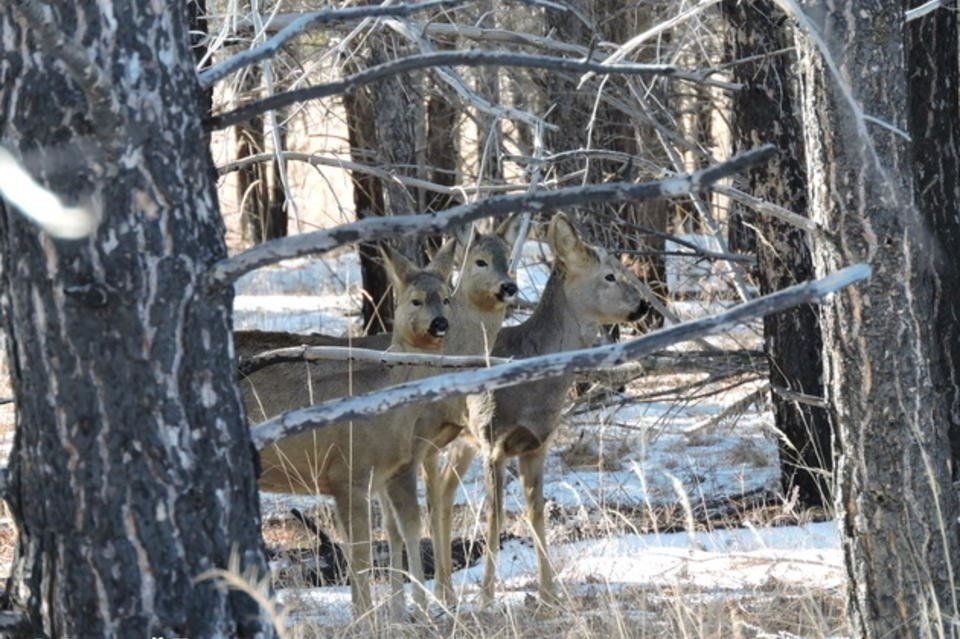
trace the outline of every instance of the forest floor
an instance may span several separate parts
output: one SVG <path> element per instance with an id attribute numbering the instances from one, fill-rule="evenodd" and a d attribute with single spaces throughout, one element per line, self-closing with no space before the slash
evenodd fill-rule
<path id="1" fill-rule="evenodd" d="M 522 495 L 514 467 L 508 467 L 505 495 L 507 519 L 498 568 L 500 581 L 496 605 L 484 608 L 478 603 L 482 561 L 454 573 L 459 605 L 450 609 L 433 600 L 428 619 L 397 625 L 378 618 L 377 632 L 389 636 L 538 637 L 831 637 L 844 635 L 842 559 L 834 524 L 817 511 L 801 511 L 780 491 L 776 433 L 762 374 L 745 370 L 737 374 L 677 373 L 644 376 L 588 402 L 573 403 L 551 446 L 545 477 L 550 555 L 564 599 L 561 609 L 545 609 L 537 601 L 535 555 L 523 514 Z M 335 535 L 328 498 L 263 494 L 266 542 L 279 554 L 274 584 L 288 637 L 363 636 L 370 628 L 352 623 L 348 585 L 315 586 L 316 537 L 288 515 L 292 507 L 308 513 Z M 241 284 L 237 327 L 325 332 L 357 330 L 357 308 L 359 271 L 352 252 L 329 259 L 297 261 Z M 706 315 L 729 303 L 722 273 L 673 263 L 671 289 L 694 293 L 670 307 L 682 320 Z M 479 462 L 475 461 L 457 494 L 455 538 L 482 540 L 484 491 Z M 529 242 L 518 280 L 525 300 L 534 303 L 548 275 L 540 244 Z M 706 341 L 723 350 L 758 350 L 761 345 L 758 323 Z M 677 345 L 676 354 L 701 349 L 703 344 Z M 381 580 L 374 595 L 385 598 L 389 587 Z M 282 289 L 286 297 L 262 297 Z"/>
<path id="2" fill-rule="evenodd" d="M 496 604 L 484 608 L 479 602 L 482 561 L 454 573 L 459 605 L 450 609 L 432 601 L 428 617 L 398 624 L 377 616 L 376 634 L 385 636 L 540 637 L 839 637 L 849 633 L 843 622 L 844 577 L 835 525 L 817 512 L 799 510 L 780 492 L 776 434 L 761 374 L 746 370 L 736 374 L 680 373 L 644 376 L 619 391 L 598 394 L 592 403 L 573 403 L 551 447 L 545 474 L 549 551 L 563 599 L 560 608 L 544 608 L 536 598 L 535 555 L 522 513 L 522 497 L 514 467 L 508 467 L 505 500 L 507 519 L 498 570 L 500 580 Z M 349 586 L 316 584 L 317 538 L 288 514 L 297 507 L 334 535 L 330 499 L 265 493 L 262 497 L 266 541 L 274 557 L 275 614 L 286 638 L 369 636 L 371 627 L 352 623 Z M 234 316 L 237 328 L 344 334 L 358 330 L 359 270 L 354 253 L 346 252 L 326 259 L 301 260 L 255 273 L 239 284 Z M 670 306 L 683 320 L 708 314 L 723 304 L 714 296 L 729 297 L 716 271 L 678 271 L 675 263 L 671 290 L 690 289 L 698 294 Z M 474 463 L 457 495 L 455 536 L 474 541 L 482 538 L 484 490 L 478 461 Z M 518 279 L 524 298 L 533 303 L 548 276 L 539 243 L 529 243 Z M 707 341 L 720 349 L 759 349 L 759 324 Z M 15 539 L 9 516 L 0 516 L 0 572 L 9 567 Z M 0 446 L 7 451 L 12 442 L 13 406 L 0 404 Z M 0 370 L 0 397 L 10 396 L 5 370 Z M 388 585 L 377 582 L 375 596 L 386 598 Z M 699 349 L 703 345 L 678 345 L 676 353 Z"/>

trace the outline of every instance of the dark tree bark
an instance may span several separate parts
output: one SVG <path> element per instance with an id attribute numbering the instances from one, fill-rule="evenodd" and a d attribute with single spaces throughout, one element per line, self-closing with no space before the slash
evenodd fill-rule
<path id="1" fill-rule="evenodd" d="M 352 160 L 362 163 L 384 165 L 393 173 L 416 176 L 418 163 L 417 130 L 425 118 L 417 87 L 419 83 L 413 74 L 402 74 L 358 89 L 344 98 L 349 130 Z M 375 176 L 355 174 L 353 179 L 355 208 L 357 219 L 373 215 L 379 216 L 418 212 L 423 204 L 419 193 L 391 180 L 382 180 Z M 373 334 L 390 330 L 393 316 L 388 279 L 380 262 L 376 244 L 360 243 L 359 251 L 365 294 L 362 310 L 366 334 Z M 401 45 L 388 35 L 370 38 L 368 62 L 370 66 L 385 62 L 390 54 L 395 54 Z M 415 241 L 410 241 L 403 253 L 414 255 Z"/>
<path id="2" fill-rule="evenodd" d="M 234 377 L 230 343 L 232 288 L 210 293 L 202 284 L 207 267 L 226 256 L 223 223 L 216 204 L 215 176 L 202 126 L 197 83 L 182 5 L 103 0 L 97 3 L 52 2 L 52 20 L 43 27 L 27 18 L 27 3 L 6 3 L 0 10 L 0 37 L 7 45 L 0 55 L 0 118 L 3 144 L 19 155 L 30 172 L 69 202 L 83 201 L 103 212 L 99 229 L 88 241 L 54 241 L 8 208 L 0 217 L 2 307 L 18 413 L 7 496 L 19 535 L 6 600 L 33 624 L 33 637 L 270 636 L 272 631 L 251 597 L 196 578 L 207 569 L 226 569 L 234 552 L 242 568 L 265 572 L 251 443 Z M 91 118 L 91 94 L 111 98 L 121 126 Z M 77 53 L 99 68 L 108 82 L 94 87 L 80 85 Z M 66 64 L 57 55 L 66 48 L 72 56 Z M 132 73 L 131 60 L 143 62 Z"/>
<path id="3" fill-rule="evenodd" d="M 254 244 L 286 236 L 288 229 L 288 219 L 285 207 L 285 195 L 279 175 L 279 164 L 276 160 L 266 163 L 253 163 L 239 169 L 237 173 L 237 197 L 240 210 L 242 231 L 245 240 Z M 236 143 L 236 156 L 238 160 L 263 152 L 267 149 L 264 116 L 258 116 L 234 127 Z M 256 64 L 248 67 L 242 75 L 240 90 L 241 96 L 251 96 L 254 100 L 259 94 L 263 77 L 260 65 Z"/>
<path id="4" fill-rule="evenodd" d="M 362 315 L 366 334 L 375 334 L 390 330 L 392 319 L 392 308 L 388 294 L 390 284 L 385 270 L 379 261 L 377 243 L 362 242 L 357 245 L 365 294 L 362 301 Z M 369 88 L 364 87 L 344 96 L 343 101 L 348 126 L 351 157 L 354 162 L 371 163 L 373 158 L 372 150 L 375 146 L 375 126 Z M 356 171 L 352 176 L 354 205 L 357 220 L 367 217 L 384 215 L 384 199 L 381 181 L 374 176 Z"/>
<path id="5" fill-rule="evenodd" d="M 929 258 L 938 277 L 934 279 L 935 322 L 933 355 L 938 358 L 937 367 L 945 373 L 934 379 L 938 392 L 947 401 L 953 462 L 953 475 L 956 480 L 960 466 L 960 295 L 960 266 L 957 261 L 960 249 L 960 119 L 958 57 L 957 4 L 955 0 L 909 24 L 906 30 L 909 98 L 908 111 L 909 131 L 913 141 L 913 166 L 917 205 L 928 228 L 935 238 Z M 920 3 L 906 2 L 908 8 Z"/>
<path id="6" fill-rule="evenodd" d="M 908 129 L 907 106 L 909 97 L 902 7 L 877 0 L 860 0 L 855 12 L 809 0 L 802 2 L 808 16 L 819 16 L 818 32 L 829 35 L 829 52 L 843 81 L 852 83 L 848 100 L 810 37 L 798 37 L 811 216 L 830 232 L 815 240 L 812 253 L 818 275 L 853 261 L 868 260 L 874 270 L 869 284 L 844 291 L 821 310 L 827 390 L 835 409 L 838 453 L 836 506 L 848 579 L 849 615 L 854 637 L 918 637 L 953 636 L 957 612 L 955 590 L 958 560 L 957 495 L 951 484 L 951 456 L 948 425 L 951 401 L 938 392 L 939 379 L 949 374 L 935 352 L 940 349 L 934 324 L 938 275 L 929 259 L 934 239 L 915 203 L 914 169 L 910 144 L 901 134 L 858 116 L 850 100 L 876 118 L 901 130 Z"/>
<path id="7" fill-rule="evenodd" d="M 788 47 L 785 15 L 769 0 L 727 1 L 721 6 L 730 26 L 734 80 L 745 87 L 734 94 L 732 109 L 734 151 L 744 150 L 762 143 L 774 143 L 781 151 L 774 161 L 747 171 L 748 184 L 753 195 L 806 216 L 807 212 L 806 181 L 802 132 L 789 71 L 793 61 L 781 52 Z M 832 450 L 830 414 L 825 409 L 786 399 L 775 392 L 771 393 L 776 425 L 783 438 L 778 438 L 782 484 L 785 494 L 796 488 L 801 505 L 830 507 L 831 501 Z M 817 397 L 823 397 L 822 339 L 816 307 L 805 306 L 764 318 L 764 341 L 771 386 Z M 758 231 L 763 241 L 753 242 L 758 259 L 758 279 L 762 295 L 813 278 L 813 266 L 805 232 L 768 216 L 751 216 L 751 223 Z"/>

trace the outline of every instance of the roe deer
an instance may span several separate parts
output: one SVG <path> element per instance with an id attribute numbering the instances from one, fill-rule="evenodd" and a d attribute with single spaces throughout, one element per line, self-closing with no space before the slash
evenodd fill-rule
<path id="1" fill-rule="evenodd" d="M 445 340 L 444 353 L 450 355 L 479 355 L 488 353 L 504 319 L 506 308 L 519 289 L 508 271 L 510 248 L 503 237 L 510 231 L 509 220 L 499 226 L 494 234 L 473 233 L 469 239 L 458 282 L 448 310 L 450 328 Z M 250 420 L 258 422 L 288 410 L 335 398 L 380 389 L 388 384 L 391 368 L 377 363 L 329 362 L 275 364 L 260 370 L 241 380 L 240 384 Z M 320 335 L 303 336 L 272 333 L 239 332 L 235 335 L 237 355 L 248 356 L 267 349 L 305 344 L 400 350 L 391 344 L 391 335 L 386 333 L 356 338 L 339 338 Z M 433 260 L 434 265 L 442 263 L 446 269 L 456 258 L 456 243 L 452 241 L 443 246 Z"/>
<path id="2" fill-rule="evenodd" d="M 420 551 L 420 515 L 416 500 L 416 475 L 414 435 L 426 413 L 418 407 L 410 407 L 367 419 L 333 425 L 287 438 L 261 451 L 262 472 L 259 481 L 260 489 L 328 494 L 334 496 L 338 519 L 344 533 L 349 560 L 352 601 L 358 618 L 372 609 L 369 575 L 371 567 L 370 547 L 369 496 L 372 491 L 380 496 L 391 537 L 404 538 L 412 578 L 423 581 Z M 384 259 L 397 297 L 394 331 L 390 346 L 400 351 L 440 353 L 448 329 L 449 293 L 447 282 L 448 261 L 435 262 L 426 270 L 421 270 L 397 253 Z M 390 382 L 399 383 L 424 375 L 420 367 L 397 367 L 390 371 Z M 425 607 L 423 592 L 414 589 L 418 605 Z M 398 544 L 392 551 L 400 556 Z M 402 592 L 397 606 L 403 606 Z"/>
<path id="3" fill-rule="evenodd" d="M 467 355 L 488 353 L 504 319 L 507 305 L 517 292 L 517 286 L 508 271 L 510 247 L 504 238 L 509 229 L 509 221 L 500 225 L 495 234 L 472 233 L 457 285 L 447 313 L 451 321 L 444 345 L 444 354 Z M 388 368 L 376 364 L 357 367 L 352 376 L 342 363 L 335 363 L 336 372 L 320 374 L 304 383 L 304 364 L 282 364 L 263 369 L 241 384 L 249 415 L 269 417 L 288 409 L 353 393 L 370 391 L 404 380 L 436 373 L 435 369 L 424 367 L 418 371 L 408 371 L 408 377 L 399 377 Z M 454 398 L 425 406 L 408 409 L 407 414 L 416 414 L 416 425 L 413 430 L 413 470 L 422 464 L 426 470 L 432 529 L 434 540 L 440 527 L 436 507 L 436 456 L 443 446 L 458 436 L 469 420 L 464 398 Z M 406 513 L 419 513 L 414 480 L 403 472 L 397 476 L 396 485 L 390 487 L 394 509 Z M 390 575 L 395 602 L 402 602 L 402 555 L 392 551 L 393 569 Z M 383 349 L 382 335 L 350 341 L 354 345 Z M 385 518 L 392 548 L 399 548 L 400 532 L 392 525 L 393 520 Z M 291 459 L 288 472 L 309 478 L 314 471 L 309 467 L 300 467 Z M 293 438 L 276 443 L 280 451 L 301 446 L 302 440 Z M 448 264 L 449 244 L 434 259 L 434 263 Z M 271 346 L 282 346 L 285 338 L 265 333 Z M 345 343 L 322 336 L 315 336 L 325 345 Z M 354 435 L 355 441 L 362 442 L 358 437 L 376 436 L 371 429 Z M 449 546 L 444 552 L 434 554 L 450 562 Z M 403 345 L 393 344 L 391 350 L 404 350 Z"/>
<path id="4" fill-rule="evenodd" d="M 504 328 L 498 335 L 492 355 L 522 358 L 588 347 L 597 341 L 600 326 L 635 319 L 647 310 L 636 277 L 602 249 L 586 244 L 566 216 L 559 212 L 551 221 L 548 231 L 548 241 L 555 257 L 550 277 L 534 314 L 521 325 Z M 466 439 L 479 448 L 484 458 L 487 496 L 487 523 L 485 571 L 482 590 L 485 602 L 492 600 L 495 583 L 495 570 L 502 520 L 503 467 L 508 457 L 518 457 L 520 477 L 525 497 L 527 518 L 532 530 L 537 555 L 539 595 L 544 602 L 556 602 L 553 574 L 547 555 L 544 522 L 543 466 L 549 438 L 558 425 L 562 408 L 573 379 L 569 376 L 527 383 L 494 391 L 482 399 L 486 406 L 473 412 Z M 460 476 L 466 469 L 474 454 L 472 446 L 460 445 L 449 450 L 447 465 L 436 488 L 440 505 L 441 539 L 449 539 L 453 493 Z M 438 540 L 437 544 L 446 556 L 443 562 L 436 558 L 438 594 L 451 592 L 449 545 L 445 549 Z"/>

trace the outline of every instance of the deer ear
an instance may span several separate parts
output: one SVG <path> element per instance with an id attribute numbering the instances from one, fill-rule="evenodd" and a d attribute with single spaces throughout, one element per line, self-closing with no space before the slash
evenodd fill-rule
<path id="1" fill-rule="evenodd" d="M 450 277 L 453 267 L 457 260 L 459 242 L 455 239 L 450 239 L 444 243 L 434 256 L 427 269 L 438 276 L 446 282 Z"/>
<path id="2" fill-rule="evenodd" d="M 505 241 L 508 245 L 513 246 L 517 239 L 521 225 L 522 215 L 515 213 L 502 220 L 495 230 L 495 234 Z"/>
<path id="3" fill-rule="evenodd" d="M 598 261 L 598 257 L 595 251 L 581 239 L 580 235 L 569 218 L 563 213 L 557 213 L 552 220 L 547 233 L 548 241 L 556 259 L 568 265 L 574 265 L 585 264 Z"/>
<path id="4" fill-rule="evenodd" d="M 411 261 L 399 252 L 388 245 L 380 245 L 379 249 L 383 259 L 384 267 L 398 297 L 404 289 L 409 276 L 419 268 Z"/>

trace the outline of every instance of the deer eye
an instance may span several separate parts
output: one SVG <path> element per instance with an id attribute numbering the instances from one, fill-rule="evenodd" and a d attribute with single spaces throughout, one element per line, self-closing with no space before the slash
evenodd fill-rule
<path id="1" fill-rule="evenodd" d="M 476 265 L 477 266 L 482 268 L 487 266 L 488 264 L 485 260 L 481 259 L 477 259 L 475 263 Z"/>
<path id="2" fill-rule="evenodd" d="M 614 274 L 611 273 L 606 275 L 604 279 L 609 282 L 614 282 L 616 278 Z"/>
<path id="3" fill-rule="evenodd" d="M 411 302 L 413 306 L 418 306 L 416 307 L 422 306 L 423 302 L 421 300 L 415 299 Z"/>

